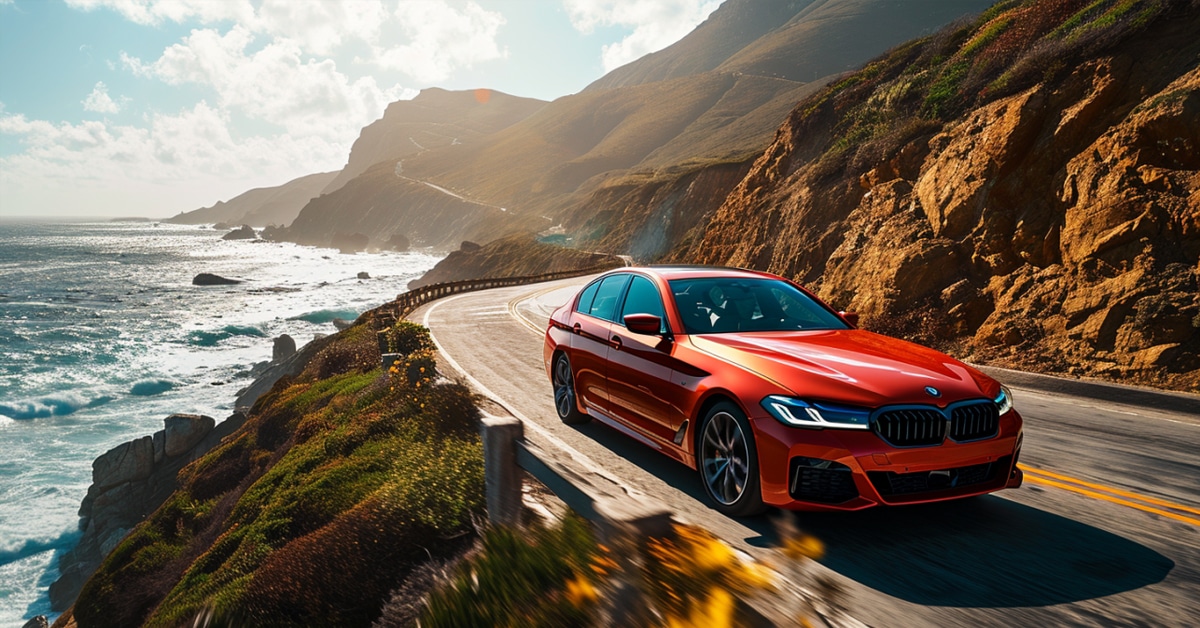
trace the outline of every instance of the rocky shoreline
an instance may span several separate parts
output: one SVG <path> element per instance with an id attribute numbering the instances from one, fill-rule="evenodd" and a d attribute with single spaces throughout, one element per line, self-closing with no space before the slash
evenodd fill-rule
<path id="1" fill-rule="evenodd" d="M 205 455 L 242 426 L 247 418 L 245 411 L 281 377 L 298 373 L 307 364 L 307 359 L 326 344 L 320 335 L 298 352 L 292 337 L 284 335 L 274 340 L 272 360 L 250 386 L 238 392 L 234 413 L 219 423 L 209 416 L 188 414 L 174 414 L 164 418 L 164 429 L 118 445 L 96 458 L 92 466 L 93 481 L 79 508 L 81 537 L 77 545 L 58 559 L 60 576 L 49 588 L 50 608 L 61 613 L 71 607 L 89 578 L 135 526 L 160 507 L 178 488 L 177 474 L 187 465 Z"/>

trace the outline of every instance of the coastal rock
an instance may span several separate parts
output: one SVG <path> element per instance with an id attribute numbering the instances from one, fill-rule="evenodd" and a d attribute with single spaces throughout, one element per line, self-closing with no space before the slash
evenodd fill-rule
<path id="1" fill-rule="evenodd" d="M 396 251 L 408 251 L 411 245 L 410 241 L 404 234 L 398 233 L 394 233 L 389 239 L 386 246 L 390 249 Z"/>
<path id="2" fill-rule="evenodd" d="M 250 240 L 257 239 L 257 234 L 253 228 L 248 225 L 242 225 L 241 227 L 226 234 L 221 238 L 224 240 Z"/>
<path id="3" fill-rule="evenodd" d="M 271 362 L 276 363 L 283 361 L 295 354 L 297 346 L 295 341 L 290 335 L 284 334 L 274 339 L 272 358 Z"/>
<path id="4" fill-rule="evenodd" d="M 200 273 L 194 277 L 192 284 L 199 286 L 222 285 L 228 285 L 241 284 L 240 280 L 231 279 L 208 273 Z"/>
<path id="5" fill-rule="evenodd" d="M 154 448 L 152 436 L 146 436 L 115 447 L 93 461 L 93 484 L 102 490 L 130 481 L 144 479 L 150 475 L 154 465 Z"/>
<path id="6" fill-rule="evenodd" d="M 364 271 L 363 271 L 358 273 L 357 274 L 357 278 L 360 279 L 370 279 L 370 274 Z"/>
<path id="7" fill-rule="evenodd" d="M 42 615 L 38 615 L 26 622 L 22 628 L 49 628 L 49 623 L 47 618 Z"/>
<path id="8" fill-rule="evenodd" d="M 369 237 L 365 234 L 359 233 L 348 234 L 344 233 L 337 233 L 331 239 L 331 246 L 338 249 L 342 253 L 355 253 L 365 250 L 370 241 Z"/>
<path id="9" fill-rule="evenodd" d="M 214 419 L 208 416 L 184 414 L 176 414 L 165 418 L 165 453 L 167 457 L 174 457 L 182 455 L 191 449 L 211 431 L 215 425 Z"/>
<path id="10" fill-rule="evenodd" d="M 106 555 L 118 546 L 130 530 L 161 505 L 178 488 L 177 475 L 182 468 L 206 453 L 245 423 L 246 417 L 241 413 L 236 413 L 215 426 L 211 417 L 178 414 L 165 418 L 163 430 L 118 446 L 98 458 L 93 465 L 94 480 L 80 506 L 80 529 L 83 533 L 77 545 L 59 558 L 60 577 L 48 588 L 51 605 L 56 612 L 66 610 L 75 600 L 83 586 L 103 561 Z"/>
<path id="11" fill-rule="evenodd" d="M 334 318 L 331 322 L 339 331 L 347 329 L 353 326 L 354 323 L 341 318 Z"/>

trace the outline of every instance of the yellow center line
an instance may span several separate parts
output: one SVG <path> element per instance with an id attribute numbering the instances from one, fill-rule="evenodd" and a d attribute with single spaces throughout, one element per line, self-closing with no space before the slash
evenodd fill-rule
<path id="1" fill-rule="evenodd" d="M 1200 526 L 1200 519 L 1177 514 L 1169 511 L 1126 500 L 1061 482 L 1030 475 L 1026 475 L 1024 480 L 1037 484 L 1052 486 L 1097 499 L 1159 515 L 1196 526 Z"/>
<path id="2" fill-rule="evenodd" d="M 1024 472 L 1034 474 L 1102 491 L 1116 495 L 1171 509 L 1200 515 L 1200 509 L 1120 489 L 1086 481 L 1068 476 L 1045 470 L 1033 468 L 1020 464 L 1018 465 Z"/>

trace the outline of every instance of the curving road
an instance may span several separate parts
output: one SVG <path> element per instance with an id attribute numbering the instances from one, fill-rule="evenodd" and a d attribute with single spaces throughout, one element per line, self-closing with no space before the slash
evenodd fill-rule
<path id="1" fill-rule="evenodd" d="M 1153 394 L 1136 388 L 1093 387 L 1103 393 L 1077 396 L 1051 391 L 1034 376 L 1000 372 L 996 376 L 1013 384 L 1017 405 L 1026 421 L 1022 462 L 1027 474 L 1024 488 L 947 504 L 872 509 L 858 513 L 800 514 L 801 526 L 825 541 L 826 555 L 816 570 L 845 586 L 849 614 L 872 626 L 1012 626 L 1113 625 L 1196 626 L 1200 615 L 1200 404 L 1194 396 Z M 708 508 L 695 473 L 598 422 L 572 427 L 558 422 L 542 360 L 542 334 L 549 312 L 565 301 L 589 278 L 462 294 L 433 302 L 410 317 L 430 328 L 445 361 L 489 397 L 526 423 L 526 438 L 542 448 L 562 450 L 624 489 L 663 504 L 687 521 L 704 527 L 751 555 L 768 558 L 775 538 L 769 516 L 734 521 Z"/>

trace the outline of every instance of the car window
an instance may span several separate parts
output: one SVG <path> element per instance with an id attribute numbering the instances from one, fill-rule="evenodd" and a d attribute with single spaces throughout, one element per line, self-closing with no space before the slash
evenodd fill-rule
<path id="1" fill-rule="evenodd" d="M 604 278 L 600 283 L 588 313 L 593 316 L 610 321 L 614 320 L 618 300 L 630 278 L 629 274 L 617 274 Z"/>
<path id="2" fill-rule="evenodd" d="M 582 292 L 576 307 L 576 311 L 585 313 L 589 312 L 600 283 L 599 281 L 595 281 L 586 287 Z"/>
<path id="3" fill-rule="evenodd" d="M 822 329 L 847 329 L 848 325 L 835 314 L 807 294 L 785 281 L 763 278 L 711 277 L 670 281 L 671 290 L 688 334 L 766 331 L 788 331 Z"/>
<path id="4" fill-rule="evenodd" d="M 660 294 L 654 283 L 645 276 L 633 275 L 621 313 L 622 322 L 625 316 L 631 314 L 650 314 L 658 316 L 662 321 L 660 328 L 660 333 L 665 332 L 666 328 L 665 312 Z"/>

